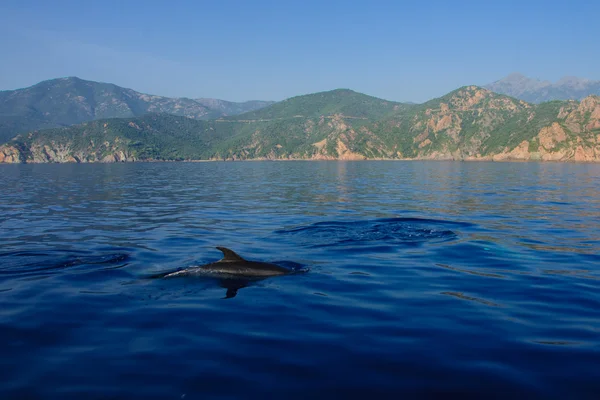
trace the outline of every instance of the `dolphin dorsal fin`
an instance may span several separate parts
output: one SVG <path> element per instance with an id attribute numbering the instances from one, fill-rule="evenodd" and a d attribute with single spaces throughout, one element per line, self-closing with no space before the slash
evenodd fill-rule
<path id="1" fill-rule="evenodd" d="M 238 262 L 243 261 L 247 261 L 233 251 L 227 248 L 223 247 L 216 247 L 217 249 L 221 251 L 224 255 L 223 259 L 220 260 L 220 262 L 231 262 L 236 261 Z"/>

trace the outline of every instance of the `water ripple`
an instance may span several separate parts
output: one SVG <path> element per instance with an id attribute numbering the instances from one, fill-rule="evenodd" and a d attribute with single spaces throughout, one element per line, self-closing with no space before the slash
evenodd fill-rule
<path id="1" fill-rule="evenodd" d="M 128 255 L 124 254 L 91 255 L 85 251 L 63 250 L 56 250 L 54 251 L 22 251 L 0 252 L 0 274 L 21 275 L 31 275 L 53 273 L 57 273 L 64 269 L 82 266 L 101 266 L 107 269 L 121 268 L 127 265 Z"/>
<path id="2" fill-rule="evenodd" d="M 444 242 L 454 240 L 458 237 L 456 233 L 446 228 L 453 227 L 469 227 L 470 224 L 457 222 L 415 218 L 383 218 L 385 219 L 345 221 L 333 221 L 319 222 L 310 225 L 274 231 L 278 235 L 294 235 L 295 239 L 305 245 L 313 247 L 325 247 L 344 246 L 348 247 L 363 246 L 372 246 L 372 243 L 379 243 L 383 246 L 411 245 L 426 242 Z M 385 251 L 381 248 L 371 248 L 372 252 L 378 249 Z"/>

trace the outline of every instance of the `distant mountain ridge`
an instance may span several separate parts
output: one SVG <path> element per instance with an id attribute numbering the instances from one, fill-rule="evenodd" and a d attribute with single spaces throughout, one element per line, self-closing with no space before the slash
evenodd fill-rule
<path id="1" fill-rule="evenodd" d="M 547 81 L 529 78 L 519 73 L 513 73 L 504 78 L 483 87 L 497 93 L 508 95 L 531 103 L 538 103 L 556 100 L 581 100 L 590 95 L 600 95 L 600 81 L 595 81 L 587 79 L 567 76 L 554 83 Z"/>
<path id="2" fill-rule="evenodd" d="M 48 80 L 26 88 L 0 92 L 0 143 L 7 141 L 18 133 L 34 130 L 66 126 L 99 119 L 136 117 L 149 113 L 166 113 L 196 119 L 210 119 L 243 113 L 267 106 L 274 102 L 264 101 L 251 101 L 240 103 L 231 102 L 215 99 L 172 98 L 141 93 L 112 84 L 84 80 L 75 77 Z"/>
<path id="3" fill-rule="evenodd" d="M 210 120 L 198 120 L 170 114 L 146 114 L 139 117 L 98 120 L 69 127 L 43 130 L 22 134 L 0 147 L 0 162 L 10 163 L 155 161 L 160 160 L 245 160 L 257 159 L 278 160 L 310 159 L 314 160 L 415 159 L 438 160 L 519 160 L 600 162 L 600 96 L 589 96 L 581 101 L 557 101 L 533 104 L 475 86 L 465 86 L 436 99 L 418 105 L 392 102 L 344 89 L 298 96 L 256 111 Z"/>
<path id="4" fill-rule="evenodd" d="M 275 103 L 275 101 L 269 101 L 253 100 L 242 102 L 232 102 L 223 100 L 208 98 L 198 98 L 193 100 L 216 113 L 221 113 L 221 116 L 227 116 L 236 115 L 267 107 Z"/>

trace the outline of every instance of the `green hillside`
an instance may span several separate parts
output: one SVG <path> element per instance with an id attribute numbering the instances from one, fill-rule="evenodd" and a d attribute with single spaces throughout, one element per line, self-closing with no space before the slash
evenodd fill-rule
<path id="1" fill-rule="evenodd" d="M 232 117 L 229 119 L 243 119 L 250 120 L 278 118 L 282 119 L 303 117 L 308 118 L 318 117 L 325 115 L 341 114 L 350 117 L 372 119 L 377 119 L 389 114 L 412 107 L 409 105 L 385 100 L 352 91 L 348 89 L 337 89 L 329 91 L 293 97 L 266 108 Z"/>

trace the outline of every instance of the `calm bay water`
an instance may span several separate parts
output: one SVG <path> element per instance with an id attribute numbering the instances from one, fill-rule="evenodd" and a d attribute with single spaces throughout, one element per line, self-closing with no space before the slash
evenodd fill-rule
<path id="1" fill-rule="evenodd" d="M 513 163 L 406 162 L 236 162 L 81 165 L 9 165 L 0 167 L 0 399 L 118 398 L 173 399 L 240 398 L 326 398 L 347 396 L 422 397 L 452 393 L 469 397 L 600 398 L 600 165 Z M 229 247 L 249 259 L 273 262 L 310 272 L 255 281 L 226 300 L 224 283 L 206 278 L 151 279 L 151 275 L 219 260 L 218 245 Z"/>

